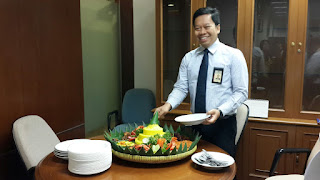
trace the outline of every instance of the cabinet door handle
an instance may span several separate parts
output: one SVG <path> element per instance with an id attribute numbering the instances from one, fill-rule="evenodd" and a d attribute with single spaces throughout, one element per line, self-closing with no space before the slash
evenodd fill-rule
<path id="1" fill-rule="evenodd" d="M 297 153 L 296 156 L 296 164 L 299 164 L 299 153 Z"/>

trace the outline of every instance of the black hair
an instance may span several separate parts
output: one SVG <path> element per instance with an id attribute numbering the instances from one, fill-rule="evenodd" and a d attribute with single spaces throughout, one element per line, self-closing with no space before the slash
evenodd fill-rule
<path id="1" fill-rule="evenodd" d="M 269 44 L 270 46 L 270 42 L 267 40 L 262 40 L 260 43 L 260 49 L 263 50 L 263 47 L 265 43 Z"/>
<path id="2" fill-rule="evenodd" d="M 217 8 L 207 7 L 203 7 L 205 8 L 201 8 L 196 11 L 193 16 L 193 26 L 195 25 L 194 22 L 195 24 L 195 19 L 199 16 L 207 14 L 210 14 L 213 22 L 216 24 L 214 25 L 219 25 L 220 23 L 220 13 L 218 9 Z"/>

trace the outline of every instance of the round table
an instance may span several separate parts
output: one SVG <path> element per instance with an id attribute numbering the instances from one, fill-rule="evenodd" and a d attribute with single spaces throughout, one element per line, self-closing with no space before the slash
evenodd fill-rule
<path id="1" fill-rule="evenodd" d="M 80 179 L 95 180 L 104 180 L 127 179 L 135 179 L 139 180 L 144 179 L 153 179 L 151 180 L 171 178 L 169 179 L 197 179 L 202 180 L 206 179 L 215 180 L 221 179 L 226 180 L 233 180 L 236 173 L 236 165 L 235 163 L 229 167 L 218 170 L 208 170 L 201 167 L 192 162 L 190 156 L 182 160 L 174 162 L 162 164 L 145 164 L 126 161 L 113 156 L 111 168 L 101 173 L 94 175 L 77 175 L 68 171 L 68 161 L 55 157 L 53 153 L 51 153 L 43 159 L 37 166 L 35 172 L 35 180 L 76 180 Z M 197 153 L 204 149 L 217 152 L 227 153 L 220 148 L 206 141 L 200 140 L 198 144 Z M 102 135 L 91 139 L 104 139 Z"/>

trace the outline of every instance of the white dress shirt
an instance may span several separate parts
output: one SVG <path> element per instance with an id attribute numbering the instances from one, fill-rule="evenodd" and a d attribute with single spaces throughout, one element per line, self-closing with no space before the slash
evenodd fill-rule
<path id="1" fill-rule="evenodd" d="M 206 105 L 206 113 L 212 109 L 218 109 L 222 111 L 223 115 L 230 115 L 236 113 L 236 109 L 248 98 L 248 71 L 245 59 L 241 51 L 221 43 L 218 38 L 208 49 L 209 51 L 209 59 L 207 75 Z M 173 89 L 168 98 L 167 102 L 171 104 L 173 110 L 186 98 L 189 91 L 190 94 L 191 106 L 191 112 L 194 113 L 194 105 L 197 85 L 198 75 L 204 52 L 203 53 L 204 48 L 200 46 L 196 49 L 189 52 L 184 56 L 180 65 L 178 77 Z M 217 83 L 213 83 L 212 78 L 213 78 L 214 68 L 223 68 L 222 84 Z"/>

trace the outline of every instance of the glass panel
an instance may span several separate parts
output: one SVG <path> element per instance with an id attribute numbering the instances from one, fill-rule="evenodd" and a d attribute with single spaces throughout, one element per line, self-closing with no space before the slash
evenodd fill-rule
<path id="1" fill-rule="evenodd" d="M 236 41 L 237 18 L 238 10 L 238 0 L 207 0 L 207 6 L 214 7 L 212 8 L 217 8 L 220 12 L 221 27 L 221 31 L 219 35 L 219 40 L 225 44 L 230 45 L 228 46 L 236 47 L 237 42 Z"/>
<path id="2" fill-rule="evenodd" d="M 163 100 L 165 101 L 172 90 L 173 86 L 176 81 L 180 64 L 183 57 L 190 49 L 190 9 L 191 5 L 190 0 L 163 0 L 163 87 Z M 186 98 L 184 102 L 189 102 L 189 98 Z"/>
<path id="3" fill-rule="evenodd" d="M 286 50 L 288 26 L 288 10 L 289 4 L 288 0 L 255 0 L 254 23 L 253 49 L 252 54 L 252 67 L 251 94 L 251 98 L 260 99 L 269 99 L 269 108 L 284 109 L 284 99 L 285 77 Z"/>
<path id="4" fill-rule="evenodd" d="M 320 16 L 319 12 L 320 4 L 319 0 L 308 0 L 308 18 L 306 42 L 305 67 L 304 79 L 303 102 L 303 110 L 316 111 L 320 111 Z"/>

